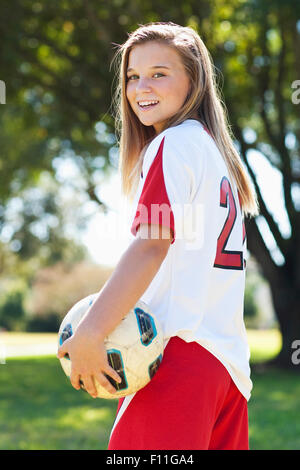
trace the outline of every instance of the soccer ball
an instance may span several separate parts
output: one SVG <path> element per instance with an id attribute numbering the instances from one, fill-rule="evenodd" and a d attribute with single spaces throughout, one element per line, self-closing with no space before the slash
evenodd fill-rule
<path id="1" fill-rule="evenodd" d="M 110 366 L 117 371 L 123 382 L 118 383 L 105 374 L 106 377 L 116 389 L 117 393 L 111 394 L 97 382 L 95 383 L 97 390 L 97 394 L 98 398 L 113 399 L 123 397 L 131 394 L 139 390 L 149 382 L 157 371 L 163 356 L 163 333 L 160 325 L 146 303 L 138 301 L 134 307 L 121 321 L 115 329 L 106 337 L 104 342 L 107 352 L 108 361 Z M 60 327 L 58 335 L 58 343 L 60 347 L 65 340 L 74 334 L 78 324 L 99 294 L 92 294 L 77 302 L 69 311 L 63 320 Z M 59 359 L 62 367 L 66 375 L 70 378 L 71 370 L 71 362 L 69 357 L 67 355 Z M 81 386 L 84 389 L 83 383 Z"/>

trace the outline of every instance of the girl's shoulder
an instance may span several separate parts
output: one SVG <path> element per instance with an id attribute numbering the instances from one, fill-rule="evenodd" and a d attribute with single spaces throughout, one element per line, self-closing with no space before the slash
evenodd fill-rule
<path id="1" fill-rule="evenodd" d="M 166 129 L 155 137 L 149 145 L 144 155 L 141 174 L 142 178 L 146 177 L 151 167 L 161 168 L 165 178 L 180 179 L 180 174 L 183 177 L 188 174 L 196 183 L 201 180 L 206 164 L 206 139 L 210 138 L 203 128 L 202 124 L 195 120 L 187 120 L 179 124 Z"/>
<path id="2" fill-rule="evenodd" d="M 156 136 L 154 140 L 158 139 L 162 139 L 164 137 L 168 137 L 168 139 L 173 139 L 179 143 L 189 141 L 191 141 L 191 136 L 196 138 L 200 138 L 204 131 L 204 126 L 198 121 L 194 119 L 188 119 L 178 124 L 173 126 L 166 129 Z"/>
<path id="3" fill-rule="evenodd" d="M 191 148 L 201 147 L 203 139 L 205 139 L 207 134 L 202 124 L 194 119 L 188 119 L 177 125 L 172 126 L 166 129 L 153 138 L 146 150 L 145 155 L 151 159 L 155 155 L 156 155 L 162 143 L 163 143 L 164 153 L 172 153 L 172 155 L 180 154 L 181 158 L 185 155 L 191 155 Z"/>
<path id="4" fill-rule="evenodd" d="M 193 119 L 188 119 L 177 125 L 169 127 L 156 136 L 149 145 L 144 156 L 144 160 L 146 168 L 149 167 L 156 157 L 161 154 L 165 166 L 169 165 L 169 166 L 178 164 L 179 167 L 184 165 L 194 171 L 199 171 L 199 165 L 203 165 L 203 160 L 205 157 L 206 152 L 204 151 L 207 146 L 207 142 L 211 138 L 205 130 L 203 125 L 200 122 Z"/>

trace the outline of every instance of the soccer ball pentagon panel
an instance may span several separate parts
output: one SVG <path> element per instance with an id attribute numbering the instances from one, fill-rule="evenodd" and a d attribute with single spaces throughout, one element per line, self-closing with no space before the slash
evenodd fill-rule
<path id="1" fill-rule="evenodd" d="M 163 354 L 163 333 L 159 323 L 145 302 L 138 301 L 134 307 L 121 321 L 118 325 L 105 339 L 105 345 L 110 366 L 115 369 L 123 381 L 120 383 L 115 382 L 112 378 L 106 375 L 107 378 L 116 389 L 117 393 L 111 394 L 96 381 L 97 395 L 100 398 L 111 399 L 117 399 L 136 392 L 146 385 L 156 373 L 162 360 Z M 92 294 L 77 302 L 69 311 L 63 320 L 60 327 L 58 335 L 58 343 L 60 347 L 65 340 L 74 334 L 79 323 L 99 294 Z M 70 378 L 71 370 L 71 361 L 67 355 L 59 360 L 66 375 Z"/>

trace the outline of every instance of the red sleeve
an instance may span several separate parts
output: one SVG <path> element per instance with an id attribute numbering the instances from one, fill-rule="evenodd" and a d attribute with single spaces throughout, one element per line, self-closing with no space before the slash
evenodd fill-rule
<path id="1" fill-rule="evenodd" d="M 173 239 L 171 243 L 172 245 L 175 240 L 175 229 L 174 216 L 169 199 L 166 188 L 163 170 L 163 151 L 165 136 L 160 145 L 157 153 L 147 174 L 139 201 L 138 202 L 136 213 L 131 228 L 131 232 L 135 237 L 141 223 L 156 224 L 169 227 L 173 232 Z"/>

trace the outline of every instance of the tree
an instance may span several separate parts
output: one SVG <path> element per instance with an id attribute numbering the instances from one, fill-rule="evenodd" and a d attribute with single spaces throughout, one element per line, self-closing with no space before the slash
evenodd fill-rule
<path id="1" fill-rule="evenodd" d="M 260 207 L 260 215 L 274 238 L 276 245 L 282 256 L 282 262 L 277 262 L 266 242 L 258 218 L 247 221 L 247 232 L 248 248 L 257 260 L 270 286 L 274 306 L 282 335 L 282 348 L 278 356 L 273 362 L 284 367 L 293 367 L 291 359 L 293 341 L 300 337 L 300 217 L 299 192 L 300 174 L 299 155 L 300 133 L 299 107 L 292 98 L 293 89 L 292 84 L 300 75 L 300 3 L 292 0 L 284 3 L 266 0 L 259 2 L 259 9 L 256 1 L 249 1 L 236 8 L 228 20 L 230 22 L 231 40 L 234 44 L 234 51 L 224 63 L 226 69 L 225 80 L 227 84 L 224 91 L 234 134 L 240 146 L 241 153 L 256 190 Z M 256 149 L 282 176 L 283 197 L 286 217 L 290 226 L 290 235 L 283 234 L 277 216 L 270 209 L 264 199 L 262 189 L 253 166 L 250 162 L 250 153 Z M 246 127 L 255 132 L 249 142 L 245 131 Z"/>
<path id="2" fill-rule="evenodd" d="M 299 293 L 300 274 L 299 243 L 299 185 L 300 181 L 299 152 L 300 135 L 299 104 L 292 103 L 292 83 L 300 79 L 300 5 L 298 0 L 211 0 L 176 2 L 154 0 L 150 5 L 142 0 L 112 0 L 108 2 L 57 0 L 45 3 L 28 0 L 5 0 L 0 5 L 0 35 L 5 38 L 5 45 L 0 52 L 1 77 L 7 84 L 7 103 L 1 118 L 0 134 L 4 143 L 0 162 L 7 173 L 0 186 L 1 203 L 11 196 L 16 185 L 30 185 L 40 171 L 51 171 L 52 161 L 67 148 L 72 150 L 86 177 L 88 196 L 104 207 L 93 179 L 96 157 L 102 157 L 101 171 L 106 172 L 115 163 L 110 150 L 115 148 L 114 133 L 114 118 L 111 107 L 114 73 L 109 68 L 114 52 L 114 43 L 121 44 L 127 39 L 127 32 L 148 21 L 169 21 L 194 27 L 199 33 L 210 51 L 216 65 L 234 136 L 258 195 L 261 213 L 260 218 L 247 221 L 248 249 L 257 260 L 271 288 L 274 305 L 283 337 L 283 348 L 276 361 L 285 366 L 291 366 L 291 343 L 300 336 Z M 264 199 L 262 188 L 250 161 L 250 153 L 257 150 L 282 176 L 285 212 L 291 228 L 288 236 L 284 235 L 277 220 Z M 282 256 L 281 265 L 274 259 L 258 223 L 262 219 L 271 233 Z M 93 129 L 98 120 L 104 122 L 104 131 L 97 136 Z M 16 132 L 21 137 L 14 148 Z M 255 137 L 248 139 L 249 129 Z"/>

